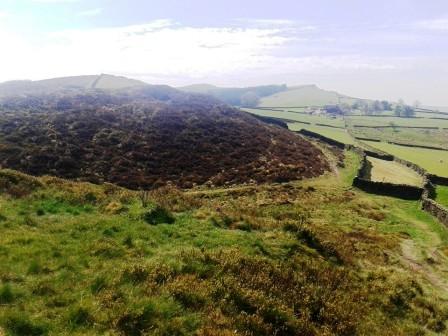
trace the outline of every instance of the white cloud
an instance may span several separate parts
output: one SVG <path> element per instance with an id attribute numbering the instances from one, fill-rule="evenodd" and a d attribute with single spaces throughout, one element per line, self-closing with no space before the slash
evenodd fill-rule
<path id="1" fill-rule="evenodd" d="M 436 18 L 438 19 L 424 20 L 420 21 L 415 24 L 416 27 L 421 29 L 437 31 L 448 31 L 448 18 Z"/>
<path id="2" fill-rule="evenodd" d="M 21 78 L 37 79 L 60 76 L 105 73 L 123 74 L 146 79 L 152 79 L 174 85 L 182 81 L 206 81 L 211 78 L 241 77 L 241 80 L 259 75 L 279 74 L 323 73 L 365 70 L 391 70 L 400 65 L 400 61 L 390 63 L 389 60 L 369 58 L 357 55 L 321 56 L 301 56 L 295 51 L 282 55 L 282 51 L 293 43 L 304 43 L 280 22 L 276 27 L 272 22 L 269 27 L 204 27 L 200 28 L 184 26 L 170 20 L 158 20 L 147 24 L 83 30 L 67 30 L 44 35 L 38 39 L 34 36 L 28 40 L 24 37 L 13 33 L 0 30 L 0 41 L 2 41 L 2 51 L 0 66 L 0 81 Z"/>
<path id="3" fill-rule="evenodd" d="M 95 8 L 93 9 L 87 10 L 79 12 L 78 14 L 79 16 L 90 17 L 99 15 L 103 12 L 103 8 Z"/>

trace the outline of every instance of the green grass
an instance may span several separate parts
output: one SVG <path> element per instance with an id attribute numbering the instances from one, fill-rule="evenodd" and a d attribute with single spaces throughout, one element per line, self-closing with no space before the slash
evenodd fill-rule
<path id="1" fill-rule="evenodd" d="M 436 191 L 436 201 L 443 205 L 443 206 L 448 207 L 448 186 L 437 186 Z"/>
<path id="2" fill-rule="evenodd" d="M 138 194 L 108 185 L 98 186 L 49 178 L 36 179 L 10 171 L 2 171 L 3 178 L 19 184 L 23 179 L 31 189 L 19 197 L 4 191 L 0 196 L 0 330 L 9 335 L 145 335 L 218 335 L 325 334 L 416 335 L 428 331 L 443 330 L 445 317 L 439 289 L 401 263 L 400 244 L 404 233 L 414 240 L 417 248 L 441 248 L 447 244 L 446 230 L 429 215 L 419 210 L 418 203 L 368 195 L 350 187 L 361 158 L 347 151 L 345 165 L 337 174 L 327 174 L 319 178 L 283 184 L 197 190 L 185 193 L 171 187 L 151 192 L 148 206 L 143 206 Z"/>
<path id="3" fill-rule="evenodd" d="M 439 118 L 448 119 L 448 113 L 441 114 L 439 113 L 432 113 L 416 112 L 415 115 L 416 117 L 431 118 Z"/>
<path id="4" fill-rule="evenodd" d="M 359 116 L 351 116 L 346 119 L 353 125 L 378 126 L 390 126 L 392 122 L 397 126 L 426 127 L 448 128 L 448 120 L 421 119 L 417 118 L 407 118 L 385 117 Z"/>
<path id="5" fill-rule="evenodd" d="M 257 115 L 271 117 L 282 118 L 286 119 L 291 120 L 306 122 L 313 124 L 319 123 L 339 127 L 344 127 L 345 124 L 343 118 L 336 118 L 325 116 L 320 116 L 301 114 L 289 112 L 272 111 L 260 109 L 250 109 L 246 108 L 243 110 Z"/>
<path id="6" fill-rule="evenodd" d="M 448 177 L 448 151 L 443 151 L 408 147 L 395 145 L 383 142 L 377 143 L 379 142 L 362 141 L 367 144 L 384 152 L 389 153 L 403 159 L 414 163 L 424 168 L 429 172 L 441 176 Z"/>
<path id="7" fill-rule="evenodd" d="M 351 99 L 342 96 L 335 92 L 323 90 L 313 85 L 304 85 L 306 86 L 291 87 L 289 90 L 272 95 L 261 99 L 259 106 L 264 107 L 285 107 L 289 106 L 293 107 L 312 106 L 321 106 L 333 104 L 337 104 L 339 101 L 339 97 L 343 98 L 343 101 L 351 101 Z"/>
<path id="8" fill-rule="evenodd" d="M 354 139 L 350 135 L 345 129 L 340 129 L 328 127 L 315 126 L 296 123 L 289 123 L 288 126 L 290 130 L 294 131 L 298 131 L 302 129 L 306 129 L 316 133 L 318 133 L 327 137 L 341 142 L 347 144 L 354 144 Z"/>
<path id="9" fill-rule="evenodd" d="M 439 129 L 435 130 L 429 129 L 425 130 L 417 129 L 395 128 L 396 129 L 388 128 L 377 129 L 369 128 L 356 128 L 351 130 L 351 132 L 354 136 L 373 139 L 380 139 L 384 141 L 391 141 L 401 143 L 428 146 L 433 146 L 442 148 L 447 147 L 448 141 L 448 130 L 443 130 Z"/>
<path id="10" fill-rule="evenodd" d="M 404 184 L 418 186 L 423 186 L 423 178 L 413 170 L 398 163 L 394 161 L 386 161 L 371 157 L 368 158 L 372 165 L 371 178 L 374 181 L 385 182 L 397 184 Z"/>

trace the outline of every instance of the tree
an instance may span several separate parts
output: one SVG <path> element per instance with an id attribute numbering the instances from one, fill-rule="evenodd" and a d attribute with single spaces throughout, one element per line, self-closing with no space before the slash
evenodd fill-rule
<path id="1" fill-rule="evenodd" d="M 404 117 L 411 118 L 409 117 L 414 117 L 415 115 L 415 109 L 412 107 L 408 105 L 405 105 L 403 109 L 403 113 Z"/>
<path id="2" fill-rule="evenodd" d="M 241 96 L 241 106 L 246 107 L 256 107 L 259 103 L 260 98 L 259 97 L 255 92 L 251 91 L 248 92 Z"/>
<path id="3" fill-rule="evenodd" d="M 401 104 L 397 104 L 395 107 L 394 112 L 395 116 L 399 117 L 403 115 L 404 106 Z"/>
<path id="4" fill-rule="evenodd" d="M 372 108 L 373 112 L 378 112 L 383 110 L 381 102 L 377 100 L 375 100 L 372 104 Z"/>
<path id="5" fill-rule="evenodd" d="M 394 112 L 396 116 L 406 117 L 409 118 L 415 116 L 415 108 L 411 107 L 413 106 L 406 105 L 402 99 L 400 99 L 398 103 L 395 107 L 395 108 Z"/>
<path id="6" fill-rule="evenodd" d="M 382 102 L 381 100 L 382 110 L 384 111 L 388 111 L 392 110 L 392 104 L 389 102 L 385 100 L 383 100 Z"/>

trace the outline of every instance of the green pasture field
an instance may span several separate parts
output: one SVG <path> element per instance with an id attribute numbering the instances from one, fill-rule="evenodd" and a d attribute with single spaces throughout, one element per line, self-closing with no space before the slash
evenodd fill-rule
<path id="1" fill-rule="evenodd" d="M 437 186 L 436 191 L 436 201 L 442 205 L 446 207 L 448 207 L 448 186 Z"/>
<path id="2" fill-rule="evenodd" d="M 343 102 L 351 104 L 354 100 L 353 98 L 342 96 L 335 92 L 321 89 L 313 85 L 307 85 L 303 86 L 293 87 L 286 91 L 281 92 L 261 99 L 259 106 L 263 107 L 280 106 L 322 106 L 336 104 Z"/>
<path id="3" fill-rule="evenodd" d="M 367 157 L 369 161 L 372 165 L 371 177 L 372 181 L 383 182 L 398 184 L 404 184 L 416 186 L 422 186 L 423 182 L 423 178 L 417 173 L 411 169 L 397 162 L 393 161 L 387 161 L 371 157 Z"/>
<path id="4" fill-rule="evenodd" d="M 345 124 L 343 118 L 334 118 L 326 116 L 318 116 L 301 114 L 297 113 L 287 112 L 282 112 L 272 111 L 260 109 L 253 109 L 245 108 L 244 111 L 258 115 L 262 116 L 271 117 L 281 118 L 298 121 L 311 123 L 312 124 L 320 123 L 337 127 L 344 127 Z"/>
<path id="5" fill-rule="evenodd" d="M 416 117 L 431 118 L 439 118 L 448 119 L 448 113 L 440 114 L 442 113 L 430 113 L 420 112 L 416 112 L 415 115 Z"/>
<path id="6" fill-rule="evenodd" d="M 288 126 L 290 130 L 294 131 L 298 131 L 304 129 L 320 134 L 327 137 L 341 142 L 345 144 L 355 144 L 354 139 L 350 135 L 345 129 L 339 129 L 335 128 L 318 126 L 308 125 L 297 123 L 289 123 Z"/>
<path id="7" fill-rule="evenodd" d="M 429 127 L 448 128 L 448 120 L 425 119 L 417 118 L 409 118 L 385 117 L 359 116 L 350 116 L 346 118 L 350 123 L 351 125 L 376 126 L 391 126 L 393 122 L 396 126 L 419 127 Z"/>
<path id="8" fill-rule="evenodd" d="M 408 147 L 390 144 L 388 143 L 382 142 L 362 141 L 365 143 L 384 152 L 389 153 L 403 159 L 414 163 L 421 166 L 429 172 L 444 177 L 448 177 L 448 151 L 444 151 L 427 149 Z"/>
<path id="9" fill-rule="evenodd" d="M 448 130 L 418 129 L 396 128 L 397 129 L 387 128 L 378 129 L 370 128 L 355 128 L 351 130 L 352 136 L 374 139 L 380 139 L 384 141 L 390 141 L 409 144 L 440 147 L 443 148 L 448 148 Z"/>

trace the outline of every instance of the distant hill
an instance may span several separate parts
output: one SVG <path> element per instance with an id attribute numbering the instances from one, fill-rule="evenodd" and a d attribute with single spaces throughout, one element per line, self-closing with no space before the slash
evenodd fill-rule
<path id="1" fill-rule="evenodd" d="M 71 91 L 60 91 L 48 94 L 10 97 L 0 99 L 0 165 L 4 168 L 11 168 L 34 175 L 51 175 L 94 182 L 110 182 L 133 189 L 154 188 L 170 182 L 181 187 L 190 187 L 196 184 L 210 183 L 216 185 L 251 182 L 279 182 L 317 176 L 329 168 L 323 153 L 304 139 L 285 129 L 262 122 L 249 114 L 230 107 L 209 96 L 185 93 L 166 86 L 145 85 L 132 88 L 110 91 L 88 89 Z M 78 78 L 77 85 L 92 85 L 91 78 Z M 60 79 L 49 83 L 73 84 L 73 80 Z M 98 84 L 111 86 L 110 82 L 101 83 L 101 78 Z"/>
<path id="2" fill-rule="evenodd" d="M 260 99 L 287 90 L 287 85 L 270 85 L 240 88 L 222 88 L 207 84 L 197 84 L 195 85 L 187 86 L 179 88 L 181 90 L 185 92 L 205 94 L 210 95 L 230 105 L 237 106 L 254 107 L 259 104 Z"/>
<path id="3" fill-rule="evenodd" d="M 21 81 L 13 81 L 2 83 L 0 83 L 0 96 L 5 96 L 29 94 L 41 94 L 50 93 L 63 90 L 84 89 L 120 89 L 147 85 L 146 83 L 136 80 L 124 77 L 104 74 L 99 75 L 76 76 L 34 81 L 25 80 Z"/>
<path id="4" fill-rule="evenodd" d="M 291 107 L 314 106 L 320 106 L 337 104 L 342 102 L 351 103 L 355 100 L 355 98 L 351 98 L 333 91 L 329 91 L 321 89 L 315 85 L 305 85 L 288 88 L 287 90 L 264 97 L 260 100 L 259 107 Z"/>
<path id="5" fill-rule="evenodd" d="M 290 107 L 317 106 L 334 105 L 340 103 L 347 103 L 351 104 L 357 99 L 331 91 L 324 90 L 314 85 L 306 85 L 291 87 L 284 85 L 272 85 L 241 88 L 223 88 L 208 84 L 198 84 L 180 88 L 181 91 L 211 95 L 233 106 L 254 107 Z"/>

